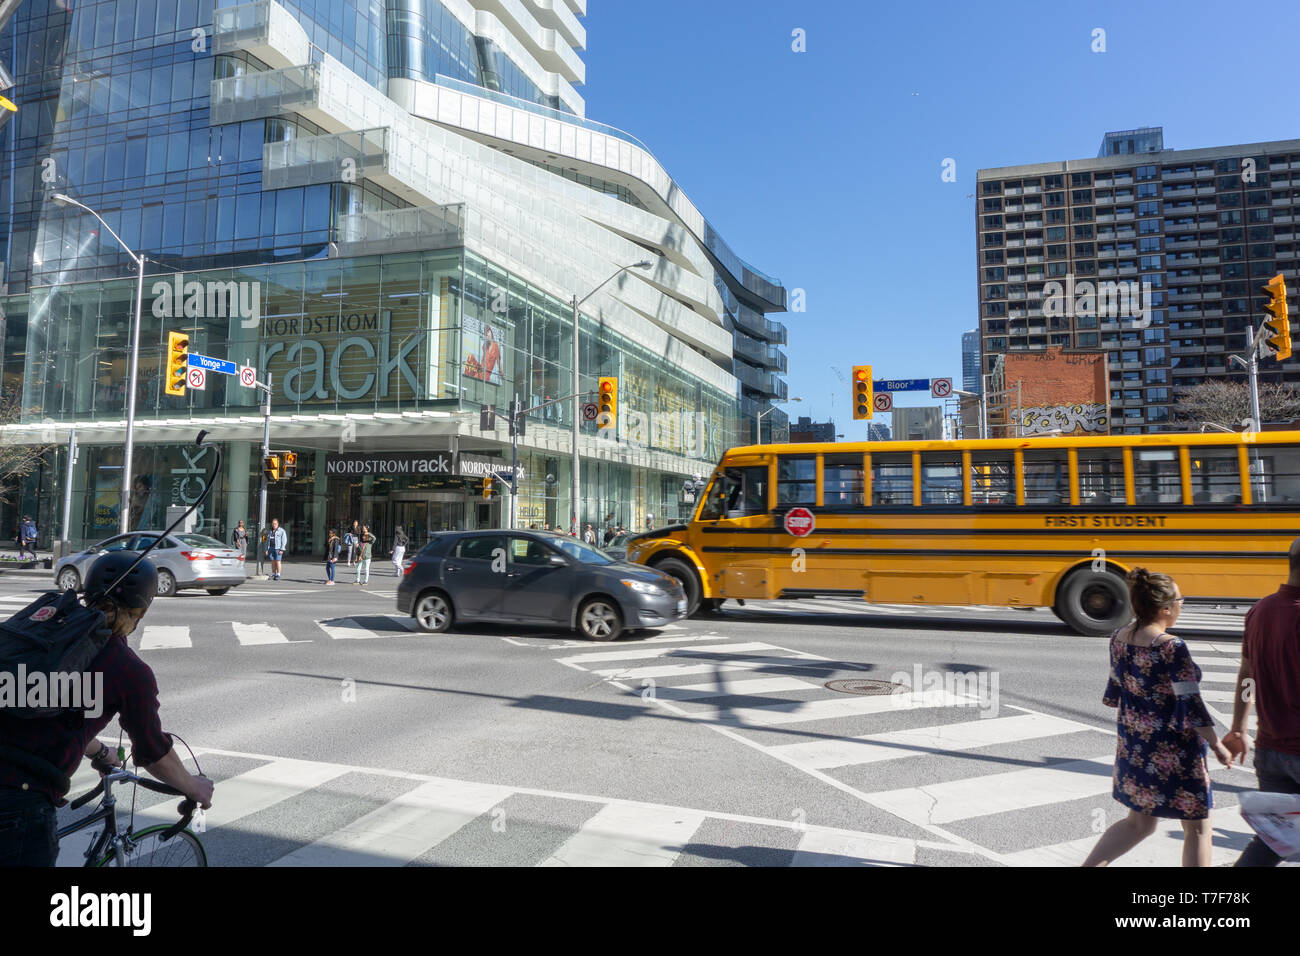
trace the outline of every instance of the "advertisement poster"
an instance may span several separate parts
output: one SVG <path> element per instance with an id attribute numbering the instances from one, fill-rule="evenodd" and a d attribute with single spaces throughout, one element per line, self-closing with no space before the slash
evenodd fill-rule
<path id="1" fill-rule="evenodd" d="M 463 352 L 463 373 L 465 377 L 499 387 L 503 379 L 503 344 L 505 340 L 505 329 L 467 315 L 463 320 L 462 344 Z"/>
<path id="2" fill-rule="evenodd" d="M 121 468 L 111 469 L 101 469 L 96 477 L 93 513 L 93 525 L 96 532 L 112 533 L 117 530 L 120 498 L 120 488 Z"/>

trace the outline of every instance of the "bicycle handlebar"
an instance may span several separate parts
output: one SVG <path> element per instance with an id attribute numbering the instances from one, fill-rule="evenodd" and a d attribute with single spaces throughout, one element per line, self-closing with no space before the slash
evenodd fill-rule
<path id="1" fill-rule="evenodd" d="M 165 795 L 184 795 L 183 792 L 169 785 L 145 779 L 131 772 L 112 765 L 92 761 L 92 767 L 102 773 L 108 771 L 106 776 L 102 777 L 95 788 L 70 802 L 70 809 L 79 809 L 92 799 L 106 790 L 106 784 L 122 781 L 133 782 L 148 790 Z M 182 805 L 193 802 L 186 800 Z M 192 815 L 193 808 L 189 811 Z"/>

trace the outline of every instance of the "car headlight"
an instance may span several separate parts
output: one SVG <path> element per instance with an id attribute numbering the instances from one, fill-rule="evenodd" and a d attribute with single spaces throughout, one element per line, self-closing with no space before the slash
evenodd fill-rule
<path id="1" fill-rule="evenodd" d="M 630 589 L 639 593 L 650 595 L 662 595 L 667 593 L 664 589 L 657 585 L 643 581 L 631 579 L 624 579 L 620 582 Z"/>

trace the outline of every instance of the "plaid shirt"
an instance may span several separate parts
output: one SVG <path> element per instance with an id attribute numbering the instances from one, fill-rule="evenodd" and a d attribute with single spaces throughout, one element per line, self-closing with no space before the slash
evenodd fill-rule
<path id="1" fill-rule="evenodd" d="M 125 638 L 113 637 L 90 664 L 89 671 L 103 673 L 102 712 L 93 719 L 80 712 L 47 718 L 26 719 L 0 713 L 0 743 L 21 749 L 45 759 L 71 777 L 83 758 L 86 745 L 118 715 L 123 729 L 130 738 L 135 763 L 146 767 L 158 761 L 172 749 L 172 741 L 161 727 L 157 683 L 151 668 L 130 648 Z M 63 795 L 47 783 L 33 778 L 21 769 L 0 761 L 0 787 L 28 788 L 46 794 L 57 805 L 64 804 Z"/>

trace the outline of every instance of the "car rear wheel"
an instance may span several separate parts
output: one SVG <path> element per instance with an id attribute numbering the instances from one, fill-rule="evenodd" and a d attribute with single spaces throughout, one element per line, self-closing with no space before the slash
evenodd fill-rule
<path id="1" fill-rule="evenodd" d="M 157 596 L 162 597 L 168 597 L 175 596 L 177 588 L 175 578 L 173 574 L 165 569 L 160 569 L 158 573 Z"/>
<path id="2" fill-rule="evenodd" d="M 701 590 L 700 583 L 694 569 L 681 559 L 673 557 L 669 557 L 653 565 L 654 568 L 676 579 L 681 585 L 685 593 L 687 604 L 687 616 L 693 616 L 701 610 Z"/>
<path id="3" fill-rule="evenodd" d="M 621 612 L 612 600 L 602 597 L 595 597 L 584 602 L 577 615 L 577 630 L 590 641 L 607 642 L 615 640 L 623 630 L 623 622 Z"/>
<path id="4" fill-rule="evenodd" d="M 1131 617 L 1128 591 L 1124 580 L 1112 570 L 1098 571 L 1081 569 L 1068 576 L 1060 588 L 1054 610 L 1063 621 L 1078 633 L 1093 636 L 1105 636 L 1127 623 Z"/>
<path id="5" fill-rule="evenodd" d="M 208 589 L 208 594 L 215 596 L 220 596 L 226 594 L 231 589 L 228 587 L 221 588 Z"/>
<path id="6" fill-rule="evenodd" d="M 64 591 L 71 590 L 76 591 L 80 589 L 80 576 L 76 569 L 72 567 L 66 567 L 59 572 L 56 583 L 59 589 Z"/>
<path id="7" fill-rule="evenodd" d="M 432 592 L 421 596 L 416 603 L 413 615 L 421 630 L 431 633 L 444 633 L 450 629 L 454 621 L 454 614 L 450 601 L 447 596 L 439 592 Z"/>

